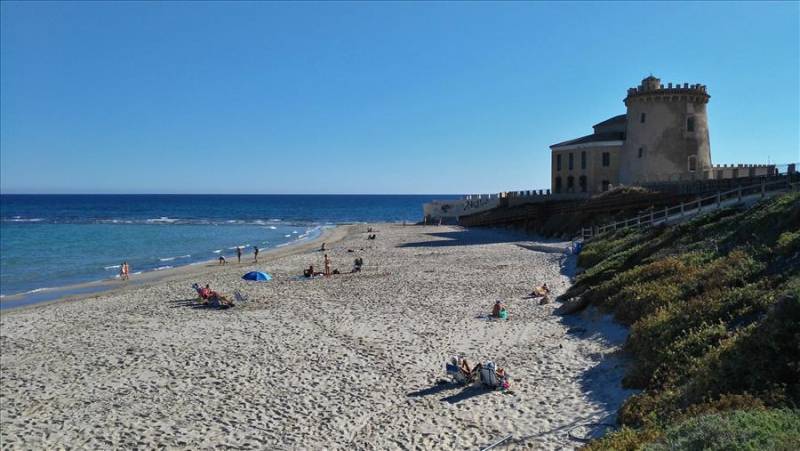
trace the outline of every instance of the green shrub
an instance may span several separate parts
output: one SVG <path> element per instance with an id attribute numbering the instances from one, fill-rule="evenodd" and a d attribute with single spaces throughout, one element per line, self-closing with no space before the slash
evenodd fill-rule
<path id="1" fill-rule="evenodd" d="M 578 295 L 631 327 L 624 349 L 631 359 L 623 384 L 644 391 L 628 399 L 618 411 L 618 420 L 625 428 L 591 444 L 589 449 L 636 449 L 664 434 L 666 425 L 703 415 L 734 409 L 749 411 L 800 405 L 800 193 L 791 193 L 762 202 L 756 207 L 726 209 L 702 216 L 677 226 L 612 232 L 588 241 L 580 259 L 586 270 L 568 291 L 568 295 Z M 735 439 L 744 449 L 761 439 L 739 438 Z"/>
<path id="2" fill-rule="evenodd" d="M 794 450 L 800 449 L 800 411 L 792 410 L 771 410 L 766 411 L 737 411 L 719 414 L 705 415 L 689 419 L 667 429 L 662 437 L 655 442 L 644 446 L 644 450 L 652 451 L 673 450 Z"/>

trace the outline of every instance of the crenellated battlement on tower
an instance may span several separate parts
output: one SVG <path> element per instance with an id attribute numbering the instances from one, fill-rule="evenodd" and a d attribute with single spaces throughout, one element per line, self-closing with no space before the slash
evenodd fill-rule
<path id="1" fill-rule="evenodd" d="M 660 79 L 650 76 L 642 81 L 639 87 L 629 88 L 627 92 L 627 96 L 624 101 L 626 105 L 633 101 L 688 101 L 694 103 L 707 103 L 710 98 L 706 85 L 685 83 L 679 84 L 668 83 L 666 86 L 661 83 Z"/>

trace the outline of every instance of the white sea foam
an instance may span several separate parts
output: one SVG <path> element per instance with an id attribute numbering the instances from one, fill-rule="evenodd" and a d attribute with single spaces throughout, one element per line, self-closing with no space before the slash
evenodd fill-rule
<path id="1" fill-rule="evenodd" d="M 144 222 L 151 223 L 168 223 L 166 224 L 178 222 L 180 220 L 172 218 L 166 217 L 162 217 L 153 219 L 148 219 Z"/>
<path id="2" fill-rule="evenodd" d="M 296 231 L 292 231 L 292 234 L 298 234 L 299 232 L 295 230 Z"/>
<path id="3" fill-rule="evenodd" d="M 173 267 L 168 265 L 166 266 L 161 266 L 154 269 L 154 271 L 159 271 L 167 269 L 171 269 Z"/>
<path id="4" fill-rule="evenodd" d="M 110 266 L 105 266 L 104 269 L 106 270 L 117 269 L 121 267 L 121 265 L 112 265 Z"/>
<path id="5" fill-rule="evenodd" d="M 275 226 L 269 226 L 269 230 L 270 229 L 274 230 L 278 228 Z"/>
<path id="6" fill-rule="evenodd" d="M 30 290 L 23 293 L 24 294 L 31 294 L 48 290 L 50 288 L 35 288 L 37 289 Z"/>
<path id="7" fill-rule="evenodd" d="M 292 236 L 290 234 L 286 234 L 285 236 L 284 234 L 284 237 L 289 238 Z"/>
<path id="8" fill-rule="evenodd" d="M 27 222 L 39 222 L 44 221 L 44 218 L 24 218 L 17 216 L 14 217 L 5 221 L 12 222 L 18 222 L 22 223 Z"/>
<path id="9" fill-rule="evenodd" d="M 218 254 L 222 252 L 222 250 L 220 249 L 216 250 L 215 250 L 212 252 Z"/>
<path id="10" fill-rule="evenodd" d="M 189 258 L 192 256 L 190 254 L 186 254 L 186 255 L 177 256 L 173 257 L 169 257 L 159 258 L 159 261 L 165 262 L 166 261 L 172 261 L 176 259 L 180 259 Z"/>
<path id="11" fill-rule="evenodd" d="M 142 274 L 142 271 L 138 271 L 131 274 L 135 275 Z"/>

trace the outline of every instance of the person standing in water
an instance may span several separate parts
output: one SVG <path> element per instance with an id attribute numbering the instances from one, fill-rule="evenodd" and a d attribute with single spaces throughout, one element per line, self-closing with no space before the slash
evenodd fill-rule
<path id="1" fill-rule="evenodd" d="M 330 276 L 331 272 L 330 267 L 331 261 L 327 254 L 325 254 L 324 257 L 324 275 L 326 276 Z"/>
<path id="2" fill-rule="evenodd" d="M 256 246 L 254 246 L 254 262 L 257 263 L 258 261 L 259 248 Z"/>
<path id="3" fill-rule="evenodd" d="M 240 246 L 237 246 L 236 250 L 238 263 L 241 263 L 242 250 Z"/>
<path id="4" fill-rule="evenodd" d="M 122 263 L 120 272 L 120 276 L 121 280 L 129 280 L 129 266 L 127 262 L 128 261 L 126 261 Z"/>

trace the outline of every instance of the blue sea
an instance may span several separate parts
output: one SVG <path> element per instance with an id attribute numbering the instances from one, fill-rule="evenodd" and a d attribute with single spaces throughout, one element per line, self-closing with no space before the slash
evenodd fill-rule
<path id="1" fill-rule="evenodd" d="M 422 219 L 422 204 L 433 199 L 456 198 L 451 195 L 1 195 L 0 200 L 0 293 L 3 297 L 23 293 L 31 294 L 62 286 L 115 278 L 123 261 L 128 261 L 132 273 L 162 270 L 214 259 L 221 255 L 235 258 L 235 248 L 241 245 L 248 254 L 256 246 L 264 250 L 312 239 L 325 227 L 352 222 L 416 222 Z"/>

